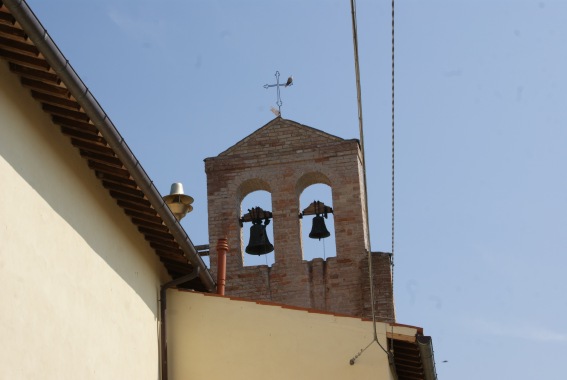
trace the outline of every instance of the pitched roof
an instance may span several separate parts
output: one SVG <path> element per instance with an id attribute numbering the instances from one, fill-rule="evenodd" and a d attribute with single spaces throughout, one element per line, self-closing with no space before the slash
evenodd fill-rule
<path id="1" fill-rule="evenodd" d="M 30 89 L 30 94 L 51 117 L 52 122 L 59 127 L 59 132 L 66 136 L 105 188 L 129 217 L 138 230 L 149 243 L 169 273 L 174 279 L 190 273 L 197 267 L 200 275 L 185 286 L 202 291 L 213 291 L 216 286 L 210 274 L 187 234 L 163 201 L 161 196 L 107 115 L 70 65 L 26 3 L 20 0 L 0 0 L 0 60 L 7 61 L 11 72 L 18 76 L 22 85 Z"/>
<path id="2" fill-rule="evenodd" d="M 321 146 L 334 143 L 340 142 L 345 140 L 341 138 L 291 120 L 282 119 L 281 117 L 277 117 L 241 140 L 217 156 L 230 156 L 242 154 L 258 154 L 264 152 L 268 153 L 276 149 L 281 152 L 287 150 L 296 150 L 305 147 Z"/>

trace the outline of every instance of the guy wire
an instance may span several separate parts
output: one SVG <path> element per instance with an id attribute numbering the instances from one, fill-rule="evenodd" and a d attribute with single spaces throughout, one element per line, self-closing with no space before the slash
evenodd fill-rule
<path id="1" fill-rule="evenodd" d="M 394 296 L 394 256 L 395 234 L 395 0 L 392 0 L 391 5 L 391 253 L 390 257 L 391 273 L 392 299 Z M 393 329 L 393 325 L 392 327 L 391 349 L 392 351 L 394 346 Z"/>
<path id="2" fill-rule="evenodd" d="M 368 254 L 369 282 L 372 316 L 374 334 L 373 339 L 387 355 L 391 354 L 382 346 L 378 340 L 376 322 L 375 299 L 373 283 L 372 256 L 370 237 L 368 201 L 366 174 L 366 165 L 364 143 L 364 136 L 362 110 L 360 77 L 357 28 L 356 15 L 356 0 L 350 0 L 351 8 L 354 57 L 356 82 L 357 88 L 357 98 L 359 125 L 360 142 L 362 158 L 362 162 L 364 190 L 366 222 L 366 234 L 368 246 Z M 359 356 L 370 346 L 371 342 L 368 346 L 359 352 L 355 357 L 350 360 L 350 365 L 354 364 L 355 360 Z"/>

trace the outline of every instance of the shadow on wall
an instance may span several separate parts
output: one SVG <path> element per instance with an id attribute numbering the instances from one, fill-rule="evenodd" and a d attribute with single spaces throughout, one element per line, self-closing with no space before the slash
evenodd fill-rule
<path id="1" fill-rule="evenodd" d="M 4 88 L 10 88 L 10 93 L 0 93 L 0 109 L 4 119 L 1 132 L 0 145 L 0 154 L 19 175 L 74 231 L 102 259 L 131 287 L 157 319 L 157 301 L 158 287 L 156 283 L 148 280 L 148 275 L 155 276 L 158 270 L 161 281 L 168 279 L 165 270 L 143 237 L 98 181 L 74 148 L 23 88 L 15 77 L 2 68 L 0 72 L 0 92 Z M 22 121 L 27 127 L 6 122 L 6 117 Z M 32 214 L 22 218 L 33 218 L 37 216 Z M 46 273 L 45 280 L 49 280 L 49 273 Z M 35 231 L 29 231 L 31 237 Z M 30 227 L 35 224 L 29 222 Z"/>

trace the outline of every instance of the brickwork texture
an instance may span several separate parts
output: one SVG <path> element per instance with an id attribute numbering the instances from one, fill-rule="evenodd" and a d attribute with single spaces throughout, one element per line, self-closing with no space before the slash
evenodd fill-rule
<path id="1" fill-rule="evenodd" d="M 227 257 L 226 295 L 248 299 L 269 301 L 367 318 L 371 317 L 370 281 L 368 269 L 368 247 L 361 156 L 358 140 L 346 140 L 298 123 L 278 117 L 217 156 L 204 160 L 207 179 L 211 271 L 215 274 L 217 270 L 217 254 L 215 248 L 219 238 L 228 238 L 230 248 Z M 303 260 L 299 197 L 305 188 L 316 183 L 326 184 L 332 188 L 333 215 L 337 256 L 324 259 Z M 239 219 L 241 215 L 241 201 L 249 194 L 258 190 L 271 192 L 272 202 L 275 260 L 274 265 L 243 266 L 244 246 Z M 390 259 L 388 254 L 373 253 L 373 280 L 377 320 L 394 322 L 394 311 Z M 249 222 L 242 228 L 250 228 Z"/>

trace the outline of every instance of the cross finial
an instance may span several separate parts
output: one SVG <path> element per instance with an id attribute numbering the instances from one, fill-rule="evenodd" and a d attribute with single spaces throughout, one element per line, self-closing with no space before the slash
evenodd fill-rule
<path id="1" fill-rule="evenodd" d="M 281 86 L 286 87 L 293 85 L 293 76 L 290 76 L 285 84 L 280 84 L 279 79 L 280 75 L 279 71 L 276 71 L 275 75 L 276 79 L 276 84 L 265 84 L 263 87 L 267 89 L 271 87 L 276 87 L 277 91 L 277 101 L 276 103 L 278 107 L 277 111 L 276 109 L 272 107 L 272 111 L 277 115 L 275 116 L 281 116 L 281 107 L 283 103 L 281 100 L 280 92 L 280 88 Z"/>

